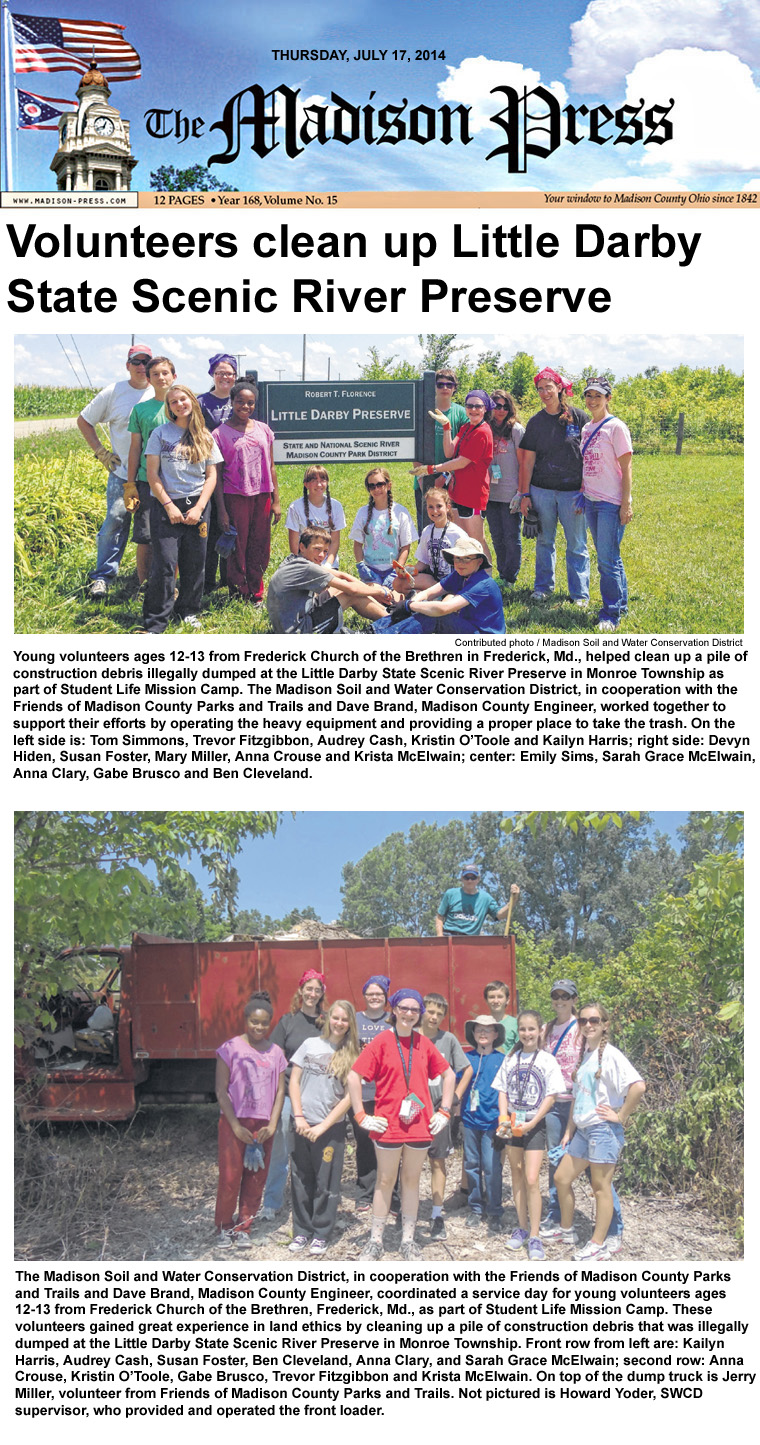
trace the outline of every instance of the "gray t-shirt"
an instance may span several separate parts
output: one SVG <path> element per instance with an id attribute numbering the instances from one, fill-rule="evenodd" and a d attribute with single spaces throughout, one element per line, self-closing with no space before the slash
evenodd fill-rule
<path id="1" fill-rule="evenodd" d="M 206 461 L 193 462 L 176 450 L 185 435 L 185 429 L 170 421 L 156 427 L 149 437 L 145 447 L 145 455 L 155 455 L 159 457 L 160 478 L 169 497 L 174 500 L 188 498 L 200 493 L 204 484 L 208 462 L 218 464 L 222 462 L 222 456 L 215 440 L 210 455 Z"/>
<path id="2" fill-rule="evenodd" d="M 332 568 L 319 566 L 303 556 L 290 554 L 272 576 L 267 593 L 266 604 L 273 631 L 280 634 L 294 631 L 296 624 L 303 612 L 310 593 L 320 592 L 330 585 Z"/>
<path id="3" fill-rule="evenodd" d="M 336 1048 L 327 1040 L 320 1037 L 315 1037 L 306 1040 L 296 1051 L 291 1060 L 291 1065 L 300 1067 L 302 1071 L 300 1085 L 302 1111 L 309 1125 L 319 1124 L 346 1095 L 346 1087 L 335 1075 L 328 1072 L 328 1067 Z"/>
<path id="4" fill-rule="evenodd" d="M 436 1036 L 431 1041 L 455 1073 L 459 1073 L 470 1065 L 460 1044 L 452 1032 L 439 1030 Z M 441 1079 L 431 1079 L 429 1083 L 431 1101 L 435 1107 L 441 1100 L 443 1087 Z"/>

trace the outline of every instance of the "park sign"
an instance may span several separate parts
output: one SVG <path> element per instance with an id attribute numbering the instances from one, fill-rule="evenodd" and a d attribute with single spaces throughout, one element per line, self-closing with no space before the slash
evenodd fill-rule
<path id="1" fill-rule="evenodd" d="M 260 414 L 274 432 L 274 462 L 306 465 L 318 462 L 374 462 L 381 465 L 397 461 L 426 460 L 433 457 L 433 424 L 427 413 L 434 404 L 434 373 L 426 373 L 423 378 L 399 381 L 270 382 L 261 383 Z"/>

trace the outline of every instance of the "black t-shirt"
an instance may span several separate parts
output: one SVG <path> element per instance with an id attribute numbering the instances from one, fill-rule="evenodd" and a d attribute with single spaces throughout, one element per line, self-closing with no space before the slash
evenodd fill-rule
<path id="1" fill-rule="evenodd" d="M 284 1052 L 289 1064 L 286 1074 L 286 1083 L 289 1084 L 292 1069 L 289 1063 L 299 1046 L 309 1038 L 321 1033 L 323 1020 L 307 1015 L 300 1010 L 294 1014 L 287 1014 L 281 1017 L 270 1036 L 270 1041 L 277 1044 Z"/>
<path id="2" fill-rule="evenodd" d="M 578 491 L 582 480 L 582 462 L 580 446 L 580 435 L 582 428 L 591 418 L 583 409 L 570 406 L 569 410 L 574 421 L 571 426 L 558 414 L 553 415 L 543 409 L 530 418 L 519 446 L 524 450 L 535 452 L 535 462 L 530 486 L 561 491 Z"/>

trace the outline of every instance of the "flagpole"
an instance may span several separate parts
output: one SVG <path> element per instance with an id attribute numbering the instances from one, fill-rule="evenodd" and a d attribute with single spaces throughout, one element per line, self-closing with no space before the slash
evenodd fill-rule
<path id="1" fill-rule="evenodd" d="M 13 139 L 11 113 L 11 89 L 13 69 L 13 55 L 11 39 L 11 20 L 7 0 L 2 0 L 2 34 L 4 69 L 3 106 L 3 143 L 2 147 L 4 159 L 2 188 L 9 193 L 13 188 L 12 159 L 12 148 Z"/>

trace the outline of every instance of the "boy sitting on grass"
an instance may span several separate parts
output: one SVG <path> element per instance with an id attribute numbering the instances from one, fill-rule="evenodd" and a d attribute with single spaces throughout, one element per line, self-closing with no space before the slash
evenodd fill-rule
<path id="1" fill-rule="evenodd" d="M 373 620 L 387 615 L 387 608 L 401 600 L 389 588 L 379 584 L 366 584 L 347 573 L 325 565 L 331 543 L 331 533 L 322 526 L 312 526 L 300 534 L 298 553 L 288 555 L 275 572 L 269 584 L 266 603 L 273 632 L 280 634 L 306 631 L 306 605 L 314 594 L 319 605 L 323 605 L 336 597 L 342 605 L 350 605 L 360 615 Z"/>

